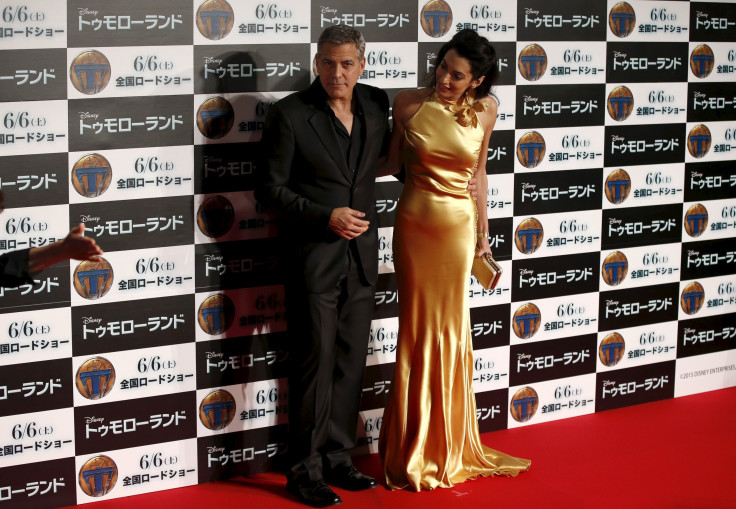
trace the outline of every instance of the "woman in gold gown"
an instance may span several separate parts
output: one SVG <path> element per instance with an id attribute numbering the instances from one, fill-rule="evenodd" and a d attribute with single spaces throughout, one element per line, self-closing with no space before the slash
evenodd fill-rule
<path id="1" fill-rule="evenodd" d="M 453 485 L 479 476 L 515 475 L 528 469 L 530 462 L 487 448 L 480 441 L 473 387 L 473 359 L 469 309 L 469 282 L 473 256 L 491 252 L 488 239 L 486 157 L 490 135 L 496 118 L 497 104 L 488 94 L 497 71 L 495 51 L 488 41 L 471 30 L 462 30 L 438 52 L 433 88 L 402 91 L 396 96 L 393 108 L 393 133 L 387 164 L 392 172 L 403 160 L 406 170 L 406 180 L 397 211 L 393 239 L 394 258 L 399 298 L 399 331 L 393 396 L 384 413 L 379 444 L 387 484 L 391 489 L 410 488 L 416 491 Z M 474 174 L 481 206 L 477 208 L 466 186 Z"/>

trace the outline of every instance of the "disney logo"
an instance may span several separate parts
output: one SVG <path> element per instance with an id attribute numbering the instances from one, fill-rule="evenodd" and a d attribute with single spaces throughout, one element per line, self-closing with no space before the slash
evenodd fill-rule
<path id="1" fill-rule="evenodd" d="M 526 354 L 521 353 L 517 354 L 518 358 L 518 360 L 529 359 L 531 358 L 530 354 Z"/>
<path id="2" fill-rule="evenodd" d="M 619 304 L 619 302 L 614 300 L 606 300 L 606 306 L 618 306 Z"/>
<path id="3" fill-rule="evenodd" d="M 614 51 L 614 57 L 618 57 L 625 58 L 627 57 L 627 54 L 623 52 L 618 51 Z"/>
<path id="4" fill-rule="evenodd" d="M 82 320 L 83 324 L 98 323 L 102 322 L 100 318 L 84 317 L 83 317 Z"/>
<path id="5" fill-rule="evenodd" d="M 530 189 L 528 188 L 534 189 L 536 188 L 536 184 L 528 183 L 524 183 L 526 182 L 522 183 L 522 189 Z"/>
<path id="6" fill-rule="evenodd" d="M 204 57 L 204 61 L 206 64 L 211 63 L 215 63 L 219 64 L 222 63 L 222 60 L 215 57 Z"/>
<path id="7" fill-rule="evenodd" d="M 534 102 L 534 103 L 538 102 L 538 98 L 526 95 L 524 97 L 524 101 L 527 102 Z"/>
<path id="8" fill-rule="evenodd" d="M 207 450 L 208 454 L 225 452 L 224 451 L 225 449 L 224 448 L 211 446 Z"/>
<path id="9" fill-rule="evenodd" d="M 80 217 L 80 221 L 84 223 L 91 222 L 99 222 L 100 218 L 95 216 L 81 215 Z"/>
<path id="10" fill-rule="evenodd" d="M 527 7 L 526 9 L 525 7 L 525 14 L 533 14 L 538 15 L 539 13 L 539 11 L 532 8 Z"/>
<path id="11" fill-rule="evenodd" d="M 99 114 L 86 112 L 79 112 L 80 118 L 80 119 L 84 119 L 93 118 L 95 119 L 99 117 Z"/>
<path id="12" fill-rule="evenodd" d="M 615 381 L 609 381 L 607 380 L 603 382 L 603 387 L 607 387 L 613 385 L 617 384 L 616 383 Z"/>
<path id="13" fill-rule="evenodd" d="M 223 357 L 223 353 L 211 352 L 207 352 L 206 354 L 206 358 L 209 359 L 218 357 L 221 358 Z"/>
<path id="14" fill-rule="evenodd" d="M 612 135 L 612 142 L 621 141 L 625 141 L 625 138 L 621 136 L 617 135 Z"/>
<path id="15" fill-rule="evenodd" d="M 532 274 L 535 272 L 531 269 L 522 268 L 524 269 L 520 269 L 520 275 L 522 276 L 528 274 Z"/>
<path id="16" fill-rule="evenodd" d="M 85 423 L 88 424 L 96 422 L 98 422 L 100 423 L 104 421 L 104 418 L 88 417 L 85 418 Z"/>
<path id="17" fill-rule="evenodd" d="M 98 13 L 98 11 L 94 11 L 89 9 L 90 8 L 79 8 L 78 10 L 78 14 L 81 16 L 89 14 L 90 15 L 95 15 L 95 17 Z"/>
<path id="18" fill-rule="evenodd" d="M 323 14 L 328 13 L 336 13 L 337 11 L 336 9 L 328 7 L 322 6 L 321 7 L 320 6 L 322 15 Z"/>
<path id="19" fill-rule="evenodd" d="M 212 255 L 205 255 L 205 259 L 207 262 L 214 261 L 222 261 L 223 257 L 222 256 Z"/>

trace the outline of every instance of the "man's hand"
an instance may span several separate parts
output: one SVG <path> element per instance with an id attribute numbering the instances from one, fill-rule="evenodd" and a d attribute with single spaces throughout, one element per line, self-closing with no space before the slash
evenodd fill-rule
<path id="1" fill-rule="evenodd" d="M 71 229 L 68 235 L 62 240 L 60 250 L 64 258 L 79 260 L 96 260 L 97 256 L 102 255 L 103 251 L 99 247 L 93 239 L 83 236 L 85 225 L 81 223 Z"/>
<path id="2" fill-rule="evenodd" d="M 84 224 L 81 223 L 71 229 L 66 237 L 51 244 L 40 247 L 34 247 L 29 250 L 29 272 L 32 274 L 39 272 L 55 264 L 69 259 L 82 260 L 89 260 L 96 261 L 98 257 L 103 254 L 102 250 L 93 239 L 83 236 L 84 228 Z"/>
<path id="3" fill-rule="evenodd" d="M 472 197 L 477 200 L 477 191 L 476 178 L 474 174 L 471 179 L 470 179 L 468 183 L 467 188 L 470 192 Z"/>
<path id="4" fill-rule="evenodd" d="M 370 222 L 360 218 L 365 217 L 365 213 L 347 207 L 335 208 L 330 217 L 328 227 L 336 234 L 341 237 L 349 240 L 357 237 L 368 230 Z"/>

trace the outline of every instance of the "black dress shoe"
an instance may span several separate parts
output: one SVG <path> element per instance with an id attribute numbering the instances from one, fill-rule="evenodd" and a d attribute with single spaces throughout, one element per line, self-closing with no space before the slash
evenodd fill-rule
<path id="1" fill-rule="evenodd" d="M 343 467 L 332 470 L 326 478 L 328 483 L 343 489 L 351 491 L 357 491 L 375 488 L 378 484 L 375 479 L 358 471 L 354 466 L 350 465 L 349 467 Z"/>
<path id="2" fill-rule="evenodd" d="M 341 498 L 321 480 L 316 481 L 310 480 L 300 482 L 287 482 L 286 488 L 288 492 L 300 499 L 301 502 L 314 507 L 326 507 L 341 504 L 342 502 Z"/>

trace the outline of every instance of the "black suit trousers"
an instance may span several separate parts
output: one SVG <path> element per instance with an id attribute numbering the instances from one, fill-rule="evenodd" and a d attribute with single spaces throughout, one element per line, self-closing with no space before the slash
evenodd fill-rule
<path id="1" fill-rule="evenodd" d="M 290 368 L 289 383 L 289 468 L 286 475 L 291 481 L 323 479 L 323 471 L 352 464 L 348 450 L 355 446 L 358 415 L 374 299 L 375 287 L 365 282 L 354 253 L 355 246 L 351 240 L 340 278 L 334 287 L 323 293 L 309 293 L 299 284 L 287 283 L 286 289 Z"/>

